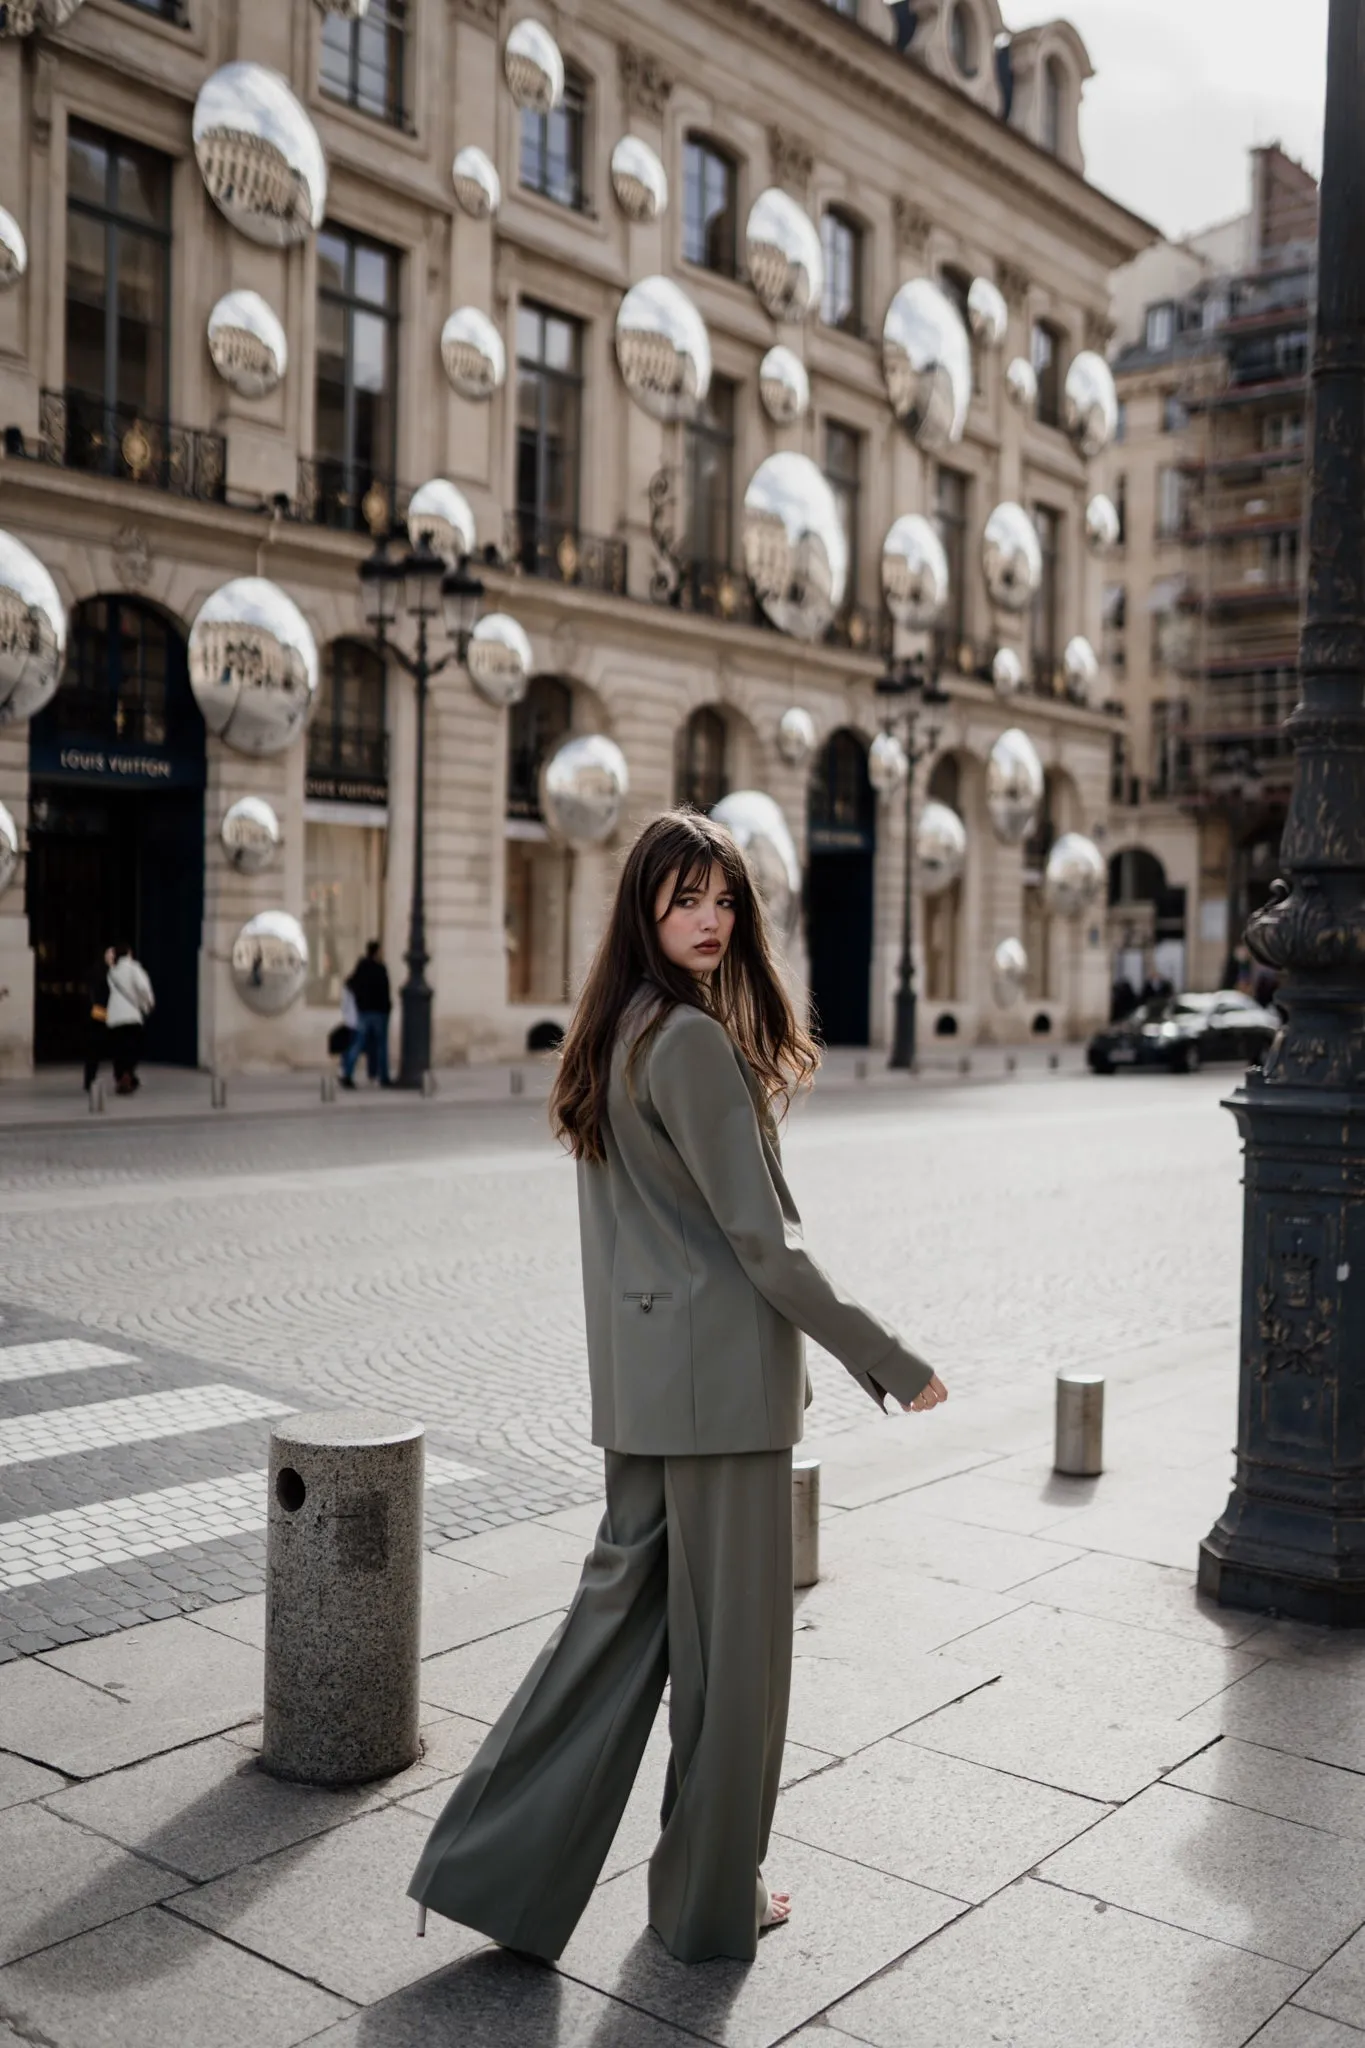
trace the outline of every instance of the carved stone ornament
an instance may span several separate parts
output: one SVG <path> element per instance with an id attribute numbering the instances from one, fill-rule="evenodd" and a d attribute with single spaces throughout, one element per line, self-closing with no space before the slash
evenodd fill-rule
<path id="1" fill-rule="evenodd" d="M 497 29 L 499 14 L 499 0 L 459 0 L 460 11 L 477 22 L 492 29 Z"/>
<path id="2" fill-rule="evenodd" d="M 768 130 L 773 183 L 803 195 L 808 188 L 814 170 L 814 155 L 802 137 L 775 124 Z"/>
<path id="3" fill-rule="evenodd" d="M 1085 348 L 1105 356 L 1116 332 L 1115 324 L 1108 314 L 1099 312 L 1094 309 L 1087 309 L 1084 322 Z"/>
<path id="4" fill-rule="evenodd" d="M 619 49 L 619 77 L 623 99 L 628 109 L 637 110 L 658 119 L 663 118 L 675 82 L 658 58 L 629 44 L 622 44 Z"/>
<path id="5" fill-rule="evenodd" d="M 1026 302 L 1030 288 L 1030 277 L 1020 266 L 1008 261 L 1002 261 L 997 264 L 996 281 L 1009 304 L 1019 306 Z"/>
<path id="6" fill-rule="evenodd" d="M 893 214 L 898 248 L 903 254 L 916 255 L 922 251 L 932 230 L 933 221 L 925 209 L 898 193 L 893 200 Z"/>
<path id="7" fill-rule="evenodd" d="M 115 569 L 120 582 L 126 588 L 143 591 L 150 581 L 152 572 L 151 547 L 146 533 L 136 525 L 125 525 L 116 534 L 112 550 Z"/>

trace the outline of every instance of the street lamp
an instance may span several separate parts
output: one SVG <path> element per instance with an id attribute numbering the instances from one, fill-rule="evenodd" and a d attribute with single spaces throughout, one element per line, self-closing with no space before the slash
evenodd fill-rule
<path id="1" fill-rule="evenodd" d="M 424 886 L 424 824 L 426 713 L 429 681 L 453 663 L 464 663 L 484 592 L 482 582 L 470 572 L 467 556 L 451 569 L 426 538 L 399 559 L 390 557 L 388 537 L 381 534 L 359 571 L 364 615 L 383 655 L 393 658 L 415 683 L 416 735 L 413 862 L 406 980 L 401 990 L 401 1046 L 397 1086 L 420 1089 L 431 1066 L 431 1023 L 432 989 L 425 976 L 429 958 L 426 945 Z M 428 656 L 428 635 L 440 610 L 453 646 L 434 662 Z M 400 608 L 416 629 L 416 653 L 410 654 L 392 636 L 400 615 Z"/>
<path id="2" fill-rule="evenodd" d="M 917 765 L 935 750 L 941 729 L 935 722 L 929 725 L 923 744 L 917 745 L 918 722 L 922 711 L 947 705 L 949 697 L 928 669 L 923 654 L 894 665 L 874 686 L 879 695 L 898 706 L 897 714 L 888 709 L 884 723 L 888 732 L 898 716 L 903 727 L 907 769 L 905 779 L 904 858 L 901 945 L 895 1003 L 893 1038 L 888 1066 L 893 1069 L 913 1069 L 916 1050 L 916 998 L 913 953 L 913 900 L 915 845 L 914 792 Z"/>

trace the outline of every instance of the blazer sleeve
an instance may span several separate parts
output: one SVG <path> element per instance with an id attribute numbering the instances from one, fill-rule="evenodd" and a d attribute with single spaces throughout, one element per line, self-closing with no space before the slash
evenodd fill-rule
<path id="1" fill-rule="evenodd" d="M 785 1214 L 764 1153 L 755 1107 L 728 1036 L 720 1024 L 700 1012 L 678 1011 L 667 1021 L 651 1050 L 648 1073 L 649 1095 L 670 1140 L 696 1183 L 750 1282 L 780 1313 L 836 1357 L 881 1407 L 888 1393 L 907 1403 L 929 1383 L 931 1368 L 899 1340 L 895 1332 L 837 1287 L 805 1248 L 798 1220 Z"/>

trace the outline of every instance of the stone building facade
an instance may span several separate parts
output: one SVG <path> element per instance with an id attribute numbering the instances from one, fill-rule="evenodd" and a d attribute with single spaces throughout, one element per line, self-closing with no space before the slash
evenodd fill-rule
<path id="1" fill-rule="evenodd" d="M 0 40 L 0 201 L 25 227 L 30 268 L 0 300 L 0 523 L 43 558 L 71 613 L 69 671 L 49 711 L 0 733 L 0 798 L 18 820 L 26 857 L 0 908 L 0 1073 L 76 1055 L 89 965 L 125 926 L 162 990 L 148 1055 L 218 1068 L 318 1060 L 354 955 L 376 934 L 400 980 L 412 864 L 414 693 L 366 639 L 357 580 L 373 522 L 433 474 L 454 479 L 475 509 L 487 608 L 511 611 L 530 635 L 537 674 L 521 707 L 492 710 L 452 658 L 433 682 L 427 739 L 426 887 L 437 1062 L 515 1053 L 537 1025 L 562 1021 L 596 937 L 622 844 L 660 807 L 756 786 L 782 804 L 805 869 L 805 913 L 788 955 L 833 1041 L 885 1042 L 898 947 L 903 807 L 870 791 L 865 751 L 883 716 L 873 685 L 897 642 L 880 601 L 880 539 L 899 513 L 937 517 L 955 580 L 937 647 L 950 700 L 919 785 L 961 810 L 969 840 L 963 880 L 917 912 L 923 1031 L 970 1041 L 1080 1032 L 1106 1010 L 1103 916 L 1065 924 L 1045 912 L 1038 866 L 1052 832 L 1107 834 L 1115 716 L 1062 692 L 1059 651 L 1073 633 L 1099 641 L 1104 567 L 1086 551 L 1083 512 L 1098 480 L 1059 425 L 1059 389 L 1071 356 L 1106 341 L 1109 274 L 1151 238 L 1147 226 L 1085 182 L 1076 126 L 1087 56 L 1064 22 L 1009 38 L 994 0 L 908 6 L 825 0 L 523 0 L 374 0 L 358 25 L 300 1 L 86 0 L 59 33 Z M 322 654 L 323 684 L 308 738 L 283 755 L 253 760 L 205 734 L 184 680 L 184 636 L 203 599 L 229 577 L 274 580 L 305 613 Z M 238 57 L 281 72 L 317 127 L 330 169 L 325 223 L 296 248 L 265 248 L 235 232 L 207 199 L 191 143 L 191 109 L 206 77 Z M 747 477 L 776 448 L 804 450 L 829 476 L 849 528 L 852 590 L 827 640 L 807 646 L 763 625 L 741 570 L 740 511 Z M 931 459 L 891 419 L 880 363 L 880 322 L 897 285 L 920 273 L 961 297 L 978 274 L 997 281 L 1010 307 L 1004 347 L 975 350 L 976 389 L 963 439 Z M 697 422 L 661 426 L 627 396 L 613 356 L 613 317 L 631 282 L 660 271 L 681 281 L 709 328 L 716 378 Z M 571 852 L 551 842 L 538 811 L 537 768 L 563 734 L 610 734 L 630 765 L 629 805 L 613 844 Z M 755 196 L 782 185 L 821 227 L 827 282 L 817 318 L 778 328 L 743 275 L 743 224 Z M 253 1015 L 231 985 L 231 943 L 247 916 L 276 907 L 303 919 L 312 952 L 306 997 L 280 1018 Z M 235 287 L 259 291 L 284 322 L 289 368 L 269 397 L 237 397 L 215 373 L 204 340 L 209 308 Z M 990 509 L 1007 498 L 1033 509 L 1044 537 L 1045 592 L 1023 624 L 994 611 L 981 570 L 980 534 Z M 1027 848 L 999 844 L 985 816 L 984 762 L 995 737 L 1015 723 L 1030 733 L 1049 775 L 1044 818 Z M 483 308 L 507 343 L 507 381 L 486 404 L 455 396 L 441 371 L 439 331 L 455 305 Z M 519 112 L 503 80 L 503 40 L 519 13 L 544 21 L 567 62 L 566 98 L 550 117 Z M 629 222 L 613 200 L 609 155 L 627 132 L 648 141 L 668 170 L 671 203 L 655 223 Z M 248 878 L 222 858 L 220 819 L 241 793 L 267 797 L 284 827 L 277 865 Z M 779 338 L 803 357 L 813 398 L 805 419 L 779 428 L 759 405 L 758 364 Z M 481 222 L 456 205 L 451 157 L 468 143 L 486 150 L 502 178 L 501 210 Z M 1006 1011 L 992 1001 L 990 955 L 1010 935 L 1030 951 L 1028 1000 Z M 792 704 L 811 712 L 820 743 L 813 763 L 783 765 L 776 724 Z M 1002 701 L 988 679 L 995 646 L 1025 640 L 1026 691 Z M 1022 354 L 1040 369 L 1038 418 L 1007 403 L 1003 367 Z"/>

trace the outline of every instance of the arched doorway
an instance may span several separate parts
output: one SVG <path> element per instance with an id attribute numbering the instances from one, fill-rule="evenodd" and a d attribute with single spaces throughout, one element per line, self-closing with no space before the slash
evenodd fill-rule
<path id="1" fill-rule="evenodd" d="M 509 712 L 505 834 L 506 849 L 505 942 L 507 950 L 509 1002 L 562 1003 L 569 993 L 569 862 L 566 850 L 549 839 L 540 804 L 540 769 L 570 733 L 573 713 L 573 686 L 557 677 L 543 675 L 533 678 L 525 695 Z"/>
<path id="2" fill-rule="evenodd" d="M 833 733 L 818 758 L 807 797 L 809 861 L 806 892 L 806 920 L 813 1021 L 821 1040 L 828 1045 L 867 1045 L 869 1038 L 877 800 L 868 777 L 866 744 L 858 733 L 846 728 Z"/>
<path id="3" fill-rule="evenodd" d="M 198 1061 L 198 983 L 204 888 L 205 733 L 188 681 L 184 637 L 175 621 L 143 601 L 108 595 L 87 600 L 71 613 L 66 671 L 53 701 L 32 721 L 30 732 L 30 834 L 26 907 L 35 962 L 34 1055 L 42 1064 L 83 1060 L 88 1040 L 91 979 L 106 946 L 129 942 L 151 977 L 157 1003 L 147 1026 L 144 1057 L 153 1062 L 193 1066 Z"/>
<path id="4" fill-rule="evenodd" d="M 694 710 L 679 730 L 675 742 L 675 802 L 708 813 L 728 792 L 728 730 L 724 714 L 715 705 L 705 705 Z"/>
<path id="5" fill-rule="evenodd" d="M 1144 847 L 1124 847 L 1109 860 L 1109 920 L 1115 1004 L 1125 1001 L 1124 984 L 1140 991 L 1149 974 L 1169 980 L 1178 991 L 1188 985 L 1186 888 L 1170 886 L 1163 861 Z"/>

